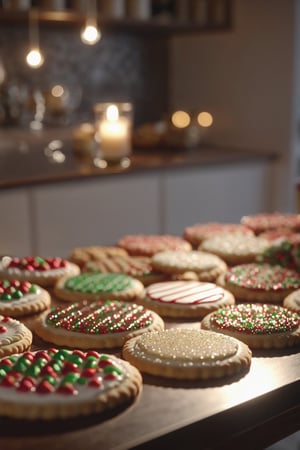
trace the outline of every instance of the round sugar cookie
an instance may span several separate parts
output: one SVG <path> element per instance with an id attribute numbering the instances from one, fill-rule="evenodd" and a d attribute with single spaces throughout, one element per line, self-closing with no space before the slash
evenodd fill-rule
<path id="1" fill-rule="evenodd" d="M 229 265 L 234 265 L 255 262 L 258 255 L 268 248 L 269 244 L 267 240 L 260 237 L 250 235 L 250 236 L 238 234 L 224 234 L 205 239 L 199 247 L 199 250 L 205 251 L 217 255 Z"/>
<path id="2" fill-rule="evenodd" d="M 165 273 L 173 275 L 176 274 L 182 274 L 188 272 L 194 272 L 197 274 L 199 281 L 215 281 L 217 277 L 226 271 L 227 267 L 226 263 L 222 259 L 215 255 L 200 251 L 191 251 L 187 252 L 181 251 L 168 251 L 164 252 L 160 252 L 152 257 L 152 265 L 155 269 Z"/>
<path id="3" fill-rule="evenodd" d="M 237 233 L 243 235 L 241 236 L 253 235 L 253 232 L 248 228 L 243 225 L 239 224 L 228 223 L 210 222 L 205 223 L 200 223 L 189 226 L 184 229 L 183 237 L 194 246 L 197 247 L 206 239 L 224 234 L 235 234 Z"/>
<path id="4" fill-rule="evenodd" d="M 154 270 L 152 266 L 150 257 L 137 257 L 129 256 L 116 255 L 109 257 L 99 257 L 97 261 L 90 261 L 84 264 L 82 268 L 82 272 L 118 273 L 123 273 L 139 280 L 145 286 L 157 282 L 165 280 L 168 277 L 164 274 Z"/>
<path id="5" fill-rule="evenodd" d="M 0 416 L 29 420 L 39 419 L 46 420 L 82 416 L 112 410 L 118 406 L 132 403 L 141 390 L 142 384 L 141 376 L 138 370 L 127 362 L 115 356 L 99 353 L 95 351 L 83 352 L 79 350 L 51 349 L 35 352 L 26 352 L 21 355 L 13 355 L 0 360 Z"/>
<path id="6" fill-rule="evenodd" d="M 0 313 L 6 316 L 16 317 L 33 314 L 37 313 L 46 309 L 51 305 L 51 298 L 48 292 L 39 286 L 28 281 L 10 280 L 0 280 Z"/>
<path id="7" fill-rule="evenodd" d="M 285 297 L 300 287 L 300 273 L 294 270 L 285 268 L 279 265 L 272 265 L 264 263 L 251 263 L 238 265 L 230 268 L 224 274 L 218 278 L 218 283 L 233 294 L 236 300 L 256 302 L 262 302 L 275 303 L 282 302 Z"/>
<path id="8" fill-rule="evenodd" d="M 85 264 L 90 261 L 96 261 L 100 258 L 101 259 L 105 257 L 124 256 L 128 255 L 126 251 L 120 248 L 113 246 L 88 246 L 84 247 L 77 247 L 73 249 L 68 259 L 70 261 L 76 264 L 81 267 Z"/>
<path id="9" fill-rule="evenodd" d="M 108 299 L 113 300 L 130 301 L 134 301 L 142 296 L 144 291 L 144 286 L 140 281 L 127 275 L 118 273 L 114 274 L 90 273 L 83 273 L 73 277 L 63 277 L 57 282 L 54 288 L 54 293 L 60 300 L 71 301 L 89 300 L 91 301 L 100 299 L 104 300 Z"/>
<path id="10" fill-rule="evenodd" d="M 64 276 L 73 276 L 79 274 L 80 270 L 78 266 L 64 259 L 58 257 L 54 258 L 51 257 L 45 258 L 38 256 L 12 257 L 4 256 L 0 262 L 0 278 L 5 279 L 24 281 L 29 281 L 44 287 L 52 287 L 58 279 Z"/>
<path id="11" fill-rule="evenodd" d="M 182 238 L 178 236 L 170 235 L 144 235 L 125 235 L 117 242 L 117 246 L 125 250 L 132 256 L 148 256 L 150 257 L 157 253 L 162 251 L 173 250 L 177 250 L 188 251 L 192 249 L 191 244 Z"/>
<path id="12" fill-rule="evenodd" d="M 300 289 L 299 289 L 286 296 L 283 301 L 283 306 L 292 311 L 294 311 L 300 314 Z"/>
<path id="13" fill-rule="evenodd" d="M 275 212 L 273 213 L 263 213 L 243 216 L 241 219 L 241 224 L 251 229 L 255 234 L 259 234 L 267 231 L 285 228 L 288 228 L 296 231 L 300 230 L 300 214 L 295 214 L 281 213 Z"/>
<path id="14" fill-rule="evenodd" d="M 256 304 L 244 303 L 225 307 L 209 314 L 202 319 L 201 324 L 202 329 L 218 332 L 238 339 L 244 342 L 251 348 L 263 349 L 291 347 L 300 344 L 300 316 L 279 305 L 254 303 Z"/>
<path id="15" fill-rule="evenodd" d="M 20 353 L 30 348 L 32 341 L 33 337 L 31 332 L 24 324 L 17 320 L 7 316 L 0 315 L 0 358 L 9 355 L 16 353 Z"/>
<path id="16" fill-rule="evenodd" d="M 140 305 L 124 302 L 105 300 L 97 300 L 99 301 L 89 302 L 85 301 L 71 304 L 66 307 L 59 306 L 43 313 L 35 323 L 35 333 L 44 340 L 60 346 L 64 346 L 83 349 L 96 348 L 94 349 L 121 347 L 126 339 L 147 332 L 164 329 L 164 321 L 153 311 L 151 311 Z"/>
<path id="17" fill-rule="evenodd" d="M 161 316 L 183 318 L 201 318 L 208 313 L 217 309 L 222 306 L 233 304 L 235 303 L 233 295 L 219 286 L 213 283 L 194 281 L 169 281 L 165 282 L 155 283 L 146 288 L 144 296 L 140 302 L 146 307 L 156 312 Z"/>
<path id="18" fill-rule="evenodd" d="M 202 330 L 177 328 L 172 328 L 164 331 L 145 334 L 127 341 L 123 348 L 123 357 L 141 371 L 149 374 L 168 378 L 196 380 L 201 379 L 219 378 L 228 375 L 232 375 L 246 369 L 248 369 L 251 363 L 251 352 L 247 345 L 236 339 L 216 333 Z"/>

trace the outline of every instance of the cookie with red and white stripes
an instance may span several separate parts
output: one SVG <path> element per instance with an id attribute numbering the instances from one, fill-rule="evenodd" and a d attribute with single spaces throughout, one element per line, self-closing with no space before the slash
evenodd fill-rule
<path id="1" fill-rule="evenodd" d="M 125 235 L 117 242 L 117 246 L 124 249 L 132 256 L 152 256 L 159 252 L 164 251 L 170 250 L 175 251 L 188 251 L 192 249 L 191 244 L 184 239 L 178 236 L 170 235 Z"/>
<path id="2" fill-rule="evenodd" d="M 171 281 L 152 284 L 146 288 L 145 294 L 141 302 L 145 307 L 157 312 L 160 316 L 183 318 L 201 318 L 207 314 L 218 309 L 219 307 L 234 304 L 235 300 L 232 294 L 214 283 L 210 283 L 195 281 Z"/>

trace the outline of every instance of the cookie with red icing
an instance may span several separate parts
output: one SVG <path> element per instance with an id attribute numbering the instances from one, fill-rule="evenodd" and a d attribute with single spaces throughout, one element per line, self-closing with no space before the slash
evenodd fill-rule
<path id="1" fill-rule="evenodd" d="M 244 342 L 251 348 L 262 348 L 266 349 L 291 347 L 300 344 L 300 316 L 296 313 L 290 311 L 286 308 L 278 305 L 254 303 L 244 303 L 225 307 L 209 314 L 202 319 L 201 324 L 202 329 L 218 332 L 238 339 Z"/>
<path id="2" fill-rule="evenodd" d="M 275 213 L 263 213 L 243 216 L 241 219 L 241 224 L 251 229 L 255 234 L 259 234 L 268 231 L 279 229 L 289 229 L 295 231 L 300 231 L 300 214 L 294 214 L 274 212 Z"/>
<path id="3" fill-rule="evenodd" d="M 54 285 L 58 279 L 64 276 L 70 276 L 79 274 L 80 270 L 77 265 L 59 257 L 48 257 L 44 258 L 39 256 L 11 257 L 5 256 L 0 262 L 0 278 L 23 281 L 29 281 L 44 287 L 50 287 Z"/>
<path id="4" fill-rule="evenodd" d="M 117 246 L 127 251 L 129 255 L 134 256 L 148 256 L 150 257 L 159 252 L 164 251 L 170 250 L 187 251 L 191 250 L 191 244 L 184 239 L 178 236 L 170 235 L 144 235 L 126 235 L 119 239 Z"/>
<path id="5" fill-rule="evenodd" d="M 243 236 L 250 236 L 254 233 L 247 227 L 240 224 L 231 223 L 209 222 L 206 223 L 199 223 L 189 226 L 184 229 L 183 237 L 195 247 L 197 247 L 206 239 L 225 234 L 235 234 L 237 233 Z"/>
<path id="6" fill-rule="evenodd" d="M 0 315 L 0 358 L 9 355 L 16 353 L 20 353 L 30 348 L 33 339 L 31 331 L 27 328 L 24 324 L 17 320 L 7 316 Z"/>
<path id="7" fill-rule="evenodd" d="M 275 303 L 282 302 L 285 297 L 295 290 L 300 288 L 300 275 L 297 271 L 283 267 L 279 265 L 273 265 L 265 263 L 251 263 L 249 264 L 242 264 L 229 268 L 223 275 L 218 278 L 218 283 L 233 294 L 236 300 L 256 302 L 273 302 Z"/>
<path id="8" fill-rule="evenodd" d="M 139 371 L 127 362 L 113 355 L 101 354 L 95 351 L 84 352 L 79 350 L 51 349 L 34 352 L 26 352 L 21 355 L 12 355 L 0 360 L 0 415 L 15 418 L 21 418 L 26 420 L 41 419 L 45 420 L 80 416 L 98 413 L 132 402 L 141 391 L 142 381 Z"/>
<path id="9" fill-rule="evenodd" d="M 151 311 L 140 305 L 124 302 L 105 300 L 107 301 L 100 300 L 91 302 L 84 301 L 77 303 L 73 303 L 66 307 L 59 306 L 54 308 L 50 311 L 45 311 L 36 322 L 35 327 L 36 334 L 44 340 L 60 346 L 64 346 L 83 349 L 96 348 L 94 349 L 121 347 L 126 340 L 134 336 L 147 332 L 164 329 L 164 321 L 153 311 Z"/>
<path id="10" fill-rule="evenodd" d="M 51 302 L 51 298 L 48 292 L 39 286 L 28 281 L 10 280 L 0 280 L 0 313 L 7 316 L 16 317 L 37 313 L 44 310 L 50 306 Z"/>
<path id="11" fill-rule="evenodd" d="M 134 301 L 138 299 L 143 295 L 144 287 L 142 283 L 138 280 L 125 274 L 117 273 L 82 273 L 73 277 L 64 277 L 58 280 L 54 288 L 54 293 L 59 299 L 67 301 L 74 301 L 87 300 L 91 301 L 99 299 L 106 299 L 126 301 Z"/>
<path id="12" fill-rule="evenodd" d="M 222 306 L 233 304 L 235 303 L 233 295 L 229 292 L 213 283 L 194 281 L 169 281 L 165 282 L 155 283 L 146 288 L 144 297 L 140 302 L 146 307 L 157 312 L 160 316 L 186 318 L 200 318 L 212 311 L 217 309 Z"/>

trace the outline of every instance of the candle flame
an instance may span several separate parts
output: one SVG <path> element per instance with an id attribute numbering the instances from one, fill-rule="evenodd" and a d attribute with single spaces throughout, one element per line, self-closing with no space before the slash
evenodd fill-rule
<path id="1" fill-rule="evenodd" d="M 114 122 L 118 121 L 119 115 L 118 107 L 115 105 L 109 105 L 106 111 L 106 117 L 108 121 Z"/>

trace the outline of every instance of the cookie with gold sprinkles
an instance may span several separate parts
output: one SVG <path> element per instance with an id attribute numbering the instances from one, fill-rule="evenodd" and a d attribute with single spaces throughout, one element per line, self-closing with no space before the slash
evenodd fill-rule
<path id="1" fill-rule="evenodd" d="M 127 406 L 133 402 L 141 390 L 142 386 L 142 378 L 138 370 L 127 362 L 113 355 L 109 355 L 92 351 L 84 352 L 77 349 L 72 350 L 51 348 L 50 349 L 33 352 L 28 351 L 20 355 L 12 355 L 0 360 L 0 416 L 29 420 L 39 419 L 46 420 L 82 416 L 112 410 L 121 405 Z"/>
<path id="2" fill-rule="evenodd" d="M 164 329 L 164 322 L 155 312 L 147 309 L 141 305 L 125 302 L 105 300 L 100 300 L 91 302 L 85 301 L 71 304 L 66 307 L 60 306 L 55 307 L 50 310 L 43 313 L 35 323 L 35 333 L 44 340 L 56 345 L 84 349 L 94 348 L 95 349 L 121 347 L 125 341 L 127 339 L 146 332 L 156 331 Z"/>
<path id="3" fill-rule="evenodd" d="M 282 302 L 285 297 L 300 287 L 300 273 L 294 270 L 283 267 L 279 265 L 273 265 L 265 263 L 251 263 L 238 265 L 230 268 L 218 279 L 218 283 L 231 292 L 237 300 L 256 302 L 266 302 L 275 303 Z"/>
<path id="4" fill-rule="evenodd" d="M 135 301 L 143 295 L 144 287 L 142 283 L 138 280 L 125 274 L 117 273 L 85 273 L 72 277 L 64 277 L 57 282 L 54 288 L 54 293 L 59 299 L 67 301 L 72 301 L 105 299 L 127 301 Z"/>
<path id="5" fill-rule="evenodd" d="M 290 311 L 286 308 L 278 305 L 253 303 L 246 303 L 224 307 L 209 314 L 202 319 L 201 324 L 202 329 L 218 332 L 238 339 L 244 342 L 251 348 L 258 348 L 262 349 L 291 347 L 300 344 L 300 317 L 297 313 Z"/>
<path id="6" fill-rule="evenodd" d="M 228 375 L 232 375 L 248 369 L 251 363 L 251 352 L 248 346 L 237 339 L 209 331 L 193 329 L 176 328 L 172 328 L 164 331 L 145 334 L 129 340 L 125 343 L 122 353 L 124 358 L 139 369 L 142 372 L 149 374 L 166 378 L 193 380 L 209 379 L 220 378 Z"/>

